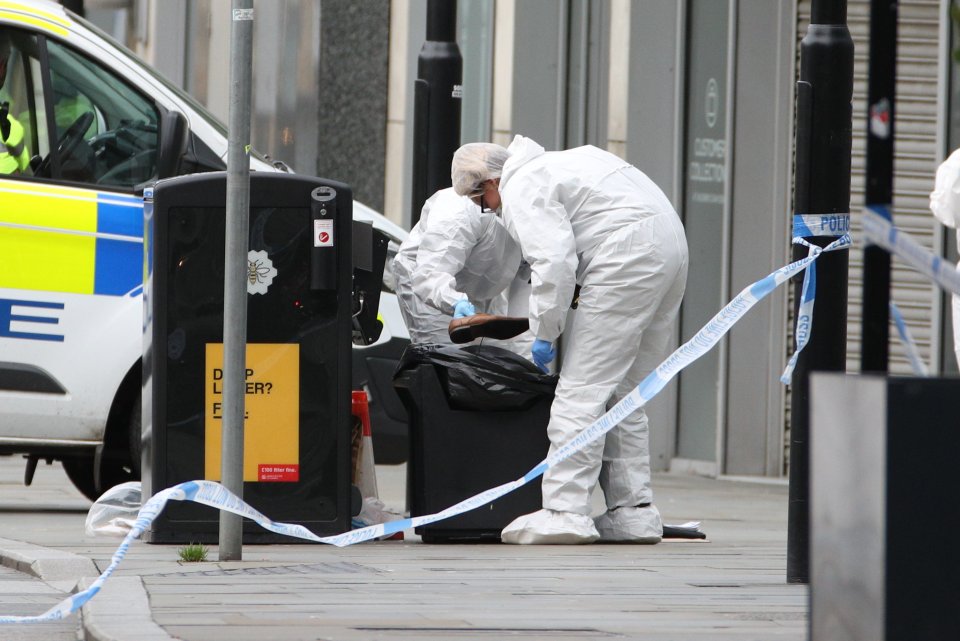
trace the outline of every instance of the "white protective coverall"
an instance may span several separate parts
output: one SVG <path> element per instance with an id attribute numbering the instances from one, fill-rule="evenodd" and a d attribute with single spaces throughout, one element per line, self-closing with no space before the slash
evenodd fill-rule
<path id="1" fill-rule="evenodd" d="M 508 296 L 516 297 L 516 290 L 529 292 L 528 270 L 521 270 L 521 254 L 519 245 L 510 235 L 495 212 L 483 212 L 469 198 L 457 195 L 451 187 L 437 192 L 423 205 L 420 219 L 401 246 L 393 264 L 397 297 L 412 342 L 451 344 L 447 327 L 452 319 L 454 304 L 466 297 L 475 305 L 477 313 L 508 315 L 510 311 Z M 498 344 L 528 358 L 533 337 L 528 333 Z"/>
<path id="2" fill-rule="evenodd" d="M 562 368 L 548 427 L 551 453 L 597 419 L 646 377 L 665 357 L 686 284 L 689 254 L 682 222 L 664 193 L 642 172 L 616 156 L 591 145 L 558 152 L 547 152 L 533 141 L 518 135 L 509 147 L 499 186 L 505 224 L 519 242 L 533 273 L 529 315 L 532 334 L 553 343 L 562 334 L 575 284 L 580 283 L 579 307 L 564 335 Z M 588 543 L 597 539 L 657 544 L 662 536 L 661 516 L 651 501 L 648 420 L 642 408 L 632 413 L 603 437 L 545 472 L 542 482 L 543 510 L 517 518 L 501 532 L 506 543 Z M 594 522 L 590 517 L 590 495 L 599 478 L 608 510 Z"/>
<path id="3" fill-rule="evenodd" d="M 958 250 L 960 250 L 960 148 L 954 152 L 937 168 L 934 189 L 930 195 L 930 209 L 938 220 L 948 227 L 957 229 L 957 236 Z M 952 321 L 955 354 L 960 367 L 960 298 L 955 293 L 952 297 Z M 956 268 L 960 271 L 960 262 Z"/>

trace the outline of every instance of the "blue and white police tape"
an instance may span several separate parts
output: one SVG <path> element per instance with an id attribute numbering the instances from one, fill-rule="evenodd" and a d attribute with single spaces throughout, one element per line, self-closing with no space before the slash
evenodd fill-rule
<path id="1" fill-rule="evenodd" d="M 870 207 L 864 213 L 863 221 L 865 241 L 883 248 L 926 276 L 944 290 L 960 295 L 960 275 L 954 265 L 926 249 L 910 235 L 894 226 L 888 212 Z M 906 348 L 914 373 L 919 376 L 927 376 L 928 372 L 910 335 L 905 322 L 897 307 L 891 302 L 890 310 L 899 334 Z"/>
<path id="2" fill-rule="evenodd" d="M 876 212 L 868 209 L 864 212 L 863 223 L 865 241 L 880 246 L 935 282 L 942 288 L 960 296 L 960 277 L 954 265 L 929 251 L 907 233 L 894 227 L 892 223 Z"/>
<path id="3" fill-rule="evenodd" d="M 920 355 L 915 342 L 898 307 L 891 301 L 889 306 L 890 313 L 902 343 L 903 343 L 913 371 L 915 375 L 925 377 L 929 375 L 928 370 Z"/>
<path id="4" fill-rule="evenodd" d="M 834 213 L 832 214 L 795 214 L 793 220 L 793 238 L 820 237 L 840 237 L 850 232 L 850 213 Z"/>
<path id="5" fill-rule="evenodd" d="M 110 564 L 88 588 L 63 600 L 42 614 L 33 616 L 14 616 L 10 615 L 0 616 L 0 623 L 40 623 L 60 620 L 74 613 L 99 592 L 103 584 L 120 564 L 134 539 L 138 538 L 161 512 L 168 499 L 182 493 L 179 486 L 163 490 L 150 499 L 139 511 L 138 516 L 133 526 L 113 555 Z"/>
<path id="6" fill-rule="evenodd" d="M 849 214 L 805 215 L 795 215 L 793 227 L 793 243 L 808 246 L 808 257 L 827 251 L 849 247 L 851 240 L 849 234 L 850 225 Z M 816 285 L 816 264 L 812 263 L 805 273 L 803 282 L 794 335 L 795 339 L 795 349 L 780 379 L 784 385 L 790 382 L 800 354 L 808 342 L 813 320 Z M 822 248 L 807 241 L 805 237 L 837 237 L 837 240 Z"/>
<path id="7" fill-rule="evenodd" d="M 40 623 L 60 620 L 80 609 L 85 603 L 95 596 L 123 559 L 133 541 L 141 536 L 170 500 L 193 501 L 251 519 L 262 527 L 278 534 L 341 547 L 390 535 L 396 532 L 431 523 L 463 513 L 490 502 L 525 484 L 528 480 L 524 477 L 473 496 L 438 513 L 378 524 L 332 536 L 320 537 L 301 525 L 274 522 L 218 483 L 204 480 L 190 481 L 162 490 L 148 500 L 140 509 L 136 521 L 115 552 L 109 565 L 88 588 L 65 599 L 40 615 L 30 616 L 0 616 L 0 623 Z"/>
<path id="8" fill-rule="evenodd" d="M 849 235 L 845 235 L 824 248 L 812 247 L 808 256 L 783 267 L 745 288 L 734 298 L 693 337 L 677 349 L 637 386 L 609 411 L 521 477 L 468 498 L 438 513 L 386 522 L 328 537 L 319 537 L 301 525 L 276 523 L 244 502 L 218 483 L 202 480 L 186 482 L 160 491 L 143 505 L 133 526 L 113 556 L 110 564 L 88 589 L 70 597 L 41 615 L 33 616 L 0 616 L 0 623 L 31 623 L 58 620 L 76 611 L 97 593 L 125 556 L 133 540 L 139 537 L 162 511 L 168 500 L 189 500 L 231 512 L 250 519 L 272 532 L 340 547 L 388 536 L 400 531 L 425 525 L 461 514 L 486 504 L 524 485 L 606 433 L 634 411 L 642 407 L 660 392 L 678 373 L 712 349 L 720 340 L 752 307 L 782 284 L 814 263 L 821 253 L 850 245 Z"/>

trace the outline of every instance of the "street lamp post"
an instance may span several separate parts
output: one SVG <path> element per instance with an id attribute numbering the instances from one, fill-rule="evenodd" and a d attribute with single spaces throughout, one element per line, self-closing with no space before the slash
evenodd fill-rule
<path id="1" fill-rule="evenodd" d="M 232 0 L 229 126 L 228 137 L 224 295 L 224 371 L 221 464 L 221 483 L 238 497 L 243 497 L 244 420 L 245 410 L 245 368 L 247 325 L 247 284 L 249 217 L 249 155 L 252 69 L 253 0 Z M 219 525 L 219 557 L 221 561 L 242 559 L 242 516 L 221 510 Z"/>

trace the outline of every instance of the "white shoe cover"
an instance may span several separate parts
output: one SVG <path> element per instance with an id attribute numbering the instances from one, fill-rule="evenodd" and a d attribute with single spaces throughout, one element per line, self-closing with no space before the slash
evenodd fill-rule
<path id="1" fill-rule="evenodd" d="M 502 543 L 517 544 L 585 544 L 592 543 L 601 538 L 592 519 L 588 516 L 567 512 L 560 512 L 546 509 L 542 509 L 536 512 L 518 517 L 503 529 L 501 536 Z"/>
<path id="2" fill-rule="evenodd" d="M 655 506 L 651 505 L 647 507 L 621 507 L 607 512 L 595 519 L 595 525 L 600 535 L 600 540 L 604 542 L 624 542 L 644 544 L 655 544 L 661 542 L 663 531 L 663 527 L 660 513 Z"/>

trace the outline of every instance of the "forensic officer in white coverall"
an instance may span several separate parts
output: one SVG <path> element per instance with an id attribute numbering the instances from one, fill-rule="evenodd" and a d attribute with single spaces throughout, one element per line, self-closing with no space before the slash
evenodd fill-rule
<path id="1" fill-rule="evenodd" d="M 960 250 L 960 149 L 953 152 L 937 169 L 934 189 L 930 195 L 930 209 L 937 219 L 944 224 L 957 230 L 957 243 Z M 952 319 L 955 354 L 959 366 L 960 364 L 960 296 L 952 294 Z M 960 270 L 960 262 L 957 269 Z"/>
<path id="2" fill-rule="evenodd" d="M 451 187 L 436 192 L 422 207 L 420 219 L 402 245 L 393 263 L 396 293 L 412 342 L 451 344 L 448 329 L 451 318 L 481 313 L 509 315 L 509 294 L 529 294 L 529 269 L 521 269 L 521 251 L 494 211 L 483 211 L 467 197 L 457 195 Z M 498 346 L 517 351 L 528 358 L 532 336 L 522 336 L 507 342 L 496 342 Z"/>
<path id="3" fill-rule="evenodd" d="M 489 209 L 501 208 L 505 224 L 520 243 L 524 257 L 531 267 L 530 328 L 535 336 L 533 361 L 544 368 L 555 356 L 555 341 L 564 332 L 564 356 L 548 429 L 552 452 L 573 438 L 629 392 L 659 364 L 666 352 L 685 288 L 689 254 L 682 223 L 664 193 L 642 172 L 614 155 L 591 145 L 552 153 L 526 137 L 517 136 L 508 149 L 489 143 L 464 144 L 453 156 L 452 171 L 453 188 Z M 640 408 L 604 436 L 545 472 L 542 483 L 543 510 L 517 518 L 501 532 L 505 543 L 589 543 L 595 540 L 652 543 L 662 540 L 662 520 L 651 500 L 648 419 Z M 590 495 L 599 479 L 608 510 L 594 521 L 590 516 Z M 576 284 L 580 284 L 579 305 L 570 328 L 564 328 L 571 298 Z"/>

